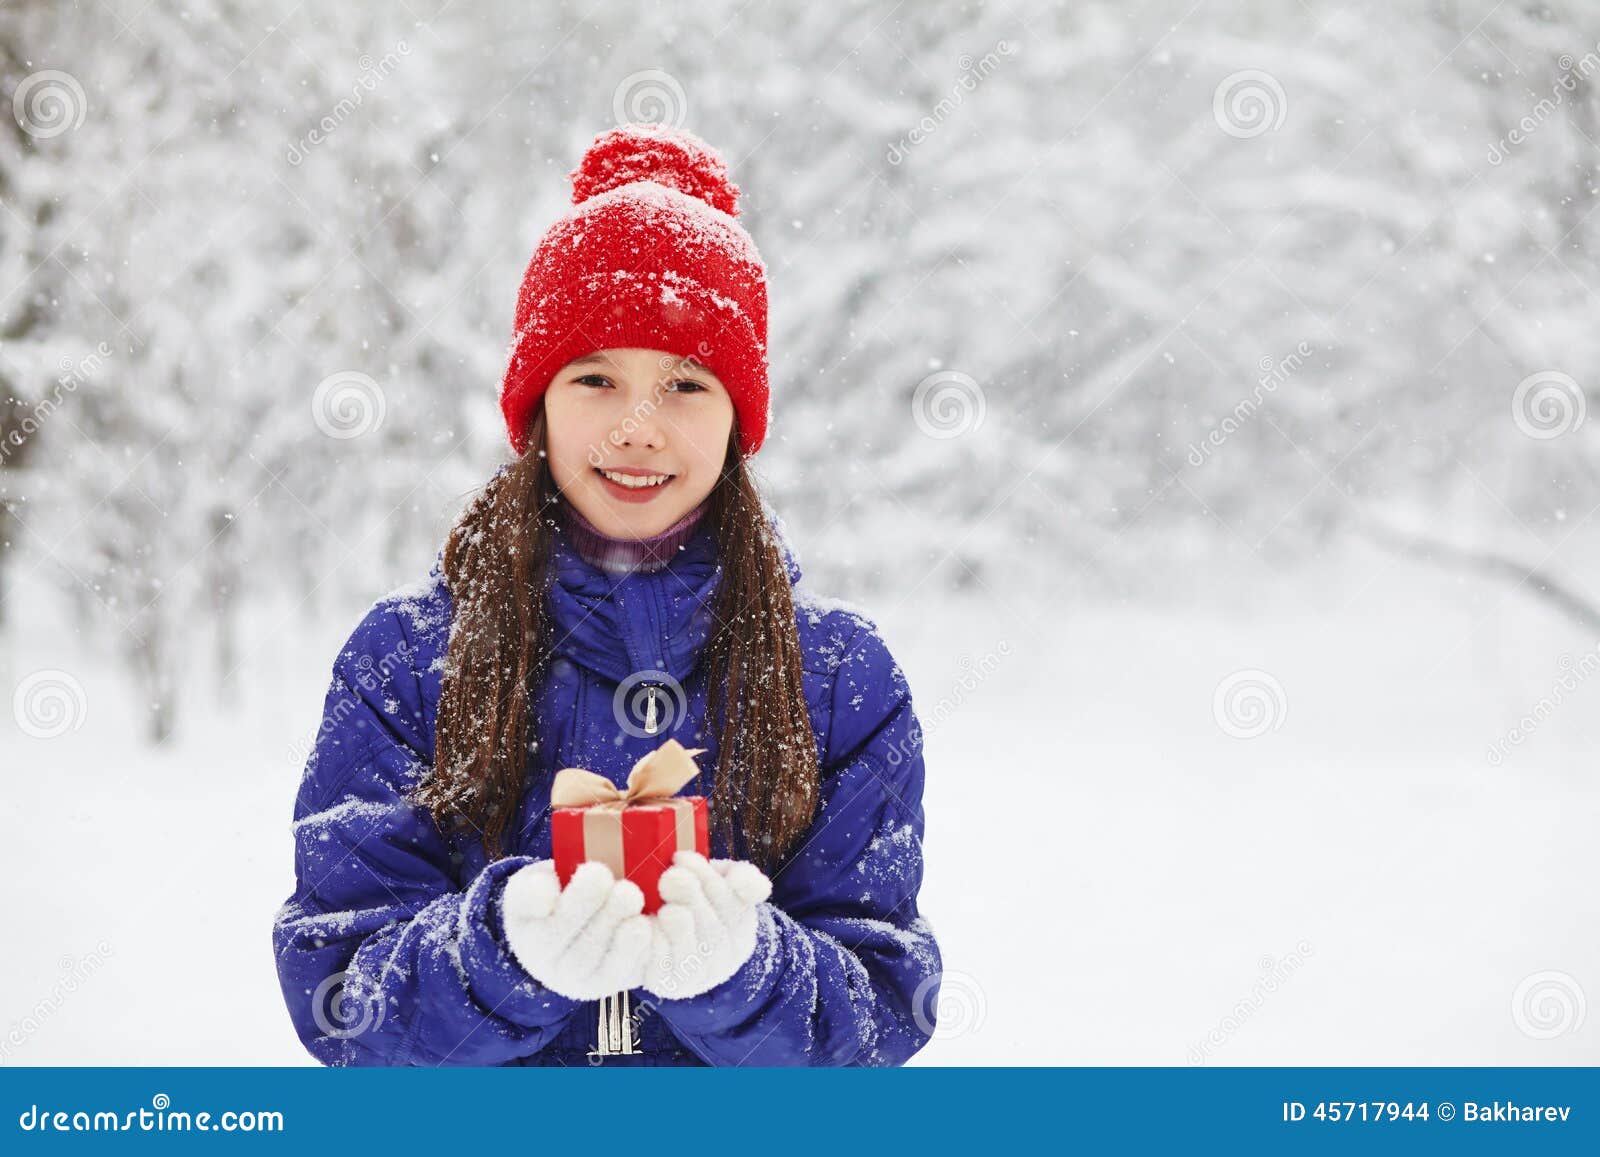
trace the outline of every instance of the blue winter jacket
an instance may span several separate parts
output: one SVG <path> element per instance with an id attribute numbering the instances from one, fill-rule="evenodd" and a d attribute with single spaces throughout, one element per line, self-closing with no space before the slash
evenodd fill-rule
<path id="1" fill-rule="evenodd" d="M 931 928 L 918 911 L 924 825 L 922 736 L 906 680 L 873 623 L 852 609 L 795 591 L 803 680 L 822 773 L 819 811 L 810 829 L 771 876 L 774 892 L 760 907 L 756 951 L 730 979 L 695 997 L 662 1000 L 639 988 L 630 994 L 641 1053 L 595 1057 L 599 1002 L 570 1000 L 535 981 L 508 951 L 499 909 L 505 878 L 526 864 L 551 856 L 548 769 L 582 765 L 623 784 L 633 762 L 671 736 L 706 751 L 687 793 L 712 795 L 718 738 L 704 728 L 707 678 L 700 663 L 720 568 L 708 519 L 670 564 L 655 573 L 606 574 L 579 558 L 564 535 L 553 536 L 552 663 L 535 703 L 535 741 L 524 799 L 501 858 L 489 863 L 476 837 L 445 837 L 427 812 L 402 799 L 432 769 L 436 707 L 453 609 L 438 559 L 424 582 L 380 599 L 351 634 L 334 665 L 323 716 L 293 810 L 296 887 L 275 918 L 273 938 L 280 984 L 297 1034 L 313 1056 L 329 1065 L 899 1065 L 919 1049 L 933 1031 L 942 958 Z M 659 686 L 657 733 L 620 726 L 612 704 L 623 681 L 637 689 L 641 681 Z M 712 857 L 751 859 L 741 831 L 730 848 L 713 834 Z M 801 570 L 778 532 L 792 582 Z"/>

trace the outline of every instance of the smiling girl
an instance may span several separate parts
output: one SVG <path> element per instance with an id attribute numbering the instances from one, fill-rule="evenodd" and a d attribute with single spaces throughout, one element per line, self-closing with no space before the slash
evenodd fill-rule
<path id="1" fill-rule="evenodd" d="M 801 568 L 746 468 L 768 425 L 766 269 L 737 217 L 737 193 L 720 156 L 688 132 L 630 124 L 598 136 L 573 174 L 575 208 L 542 238 L 524 276 L 501 405 L 515 459 L 500 467 L 458 519 L 426 580 L 378 601 L 353 631 L 335 663 L 321 724 L 294 809 L 296 887 L 273 924 L 281 990 L 300 1040 L 319 1062 L 346 1065 L 901 1065 L 933 1035 L 941 952 L 917 904 L 923 869 L 923 741 L 905 678 L 870 618 L 796 588 Z M 551 862 L 550 781 L 560 767 L 588 767 L 621 787 L 634 762 L 670 738 L 702 751 L 689 791 L 708 797 L 711 859 L 681 850 L 659 880 L 661 908 L 646 916 L 641 889 L 597 862 L 581 864 L 563 888 Z"/>

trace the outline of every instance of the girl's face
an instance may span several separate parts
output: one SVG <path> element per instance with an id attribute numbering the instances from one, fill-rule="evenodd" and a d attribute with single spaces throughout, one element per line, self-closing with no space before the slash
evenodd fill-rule
<path id="1" fill-rule="evenodd" d="M 570 362 L 555 375 L 543 397 L 548 461 L 555 484 L 582 516 L 608 537 L 644 539 L 666 530 L 706 498 L 717 482 L 731 436 L 734 412 L 727 390 L 716 376 L 698 362 L 653 349 L 621 348 L 602 350 Z"/>

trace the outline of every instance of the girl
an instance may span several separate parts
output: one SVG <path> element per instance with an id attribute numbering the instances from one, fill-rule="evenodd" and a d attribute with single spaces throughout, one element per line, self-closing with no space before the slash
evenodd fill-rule
<path id="1" fill-rule="evenodd" d="M 942 957 L 918 905 L 923 827 L 921 735 L 906 680 L 871 620 L 792 589 L 802 571 L 745 467 L 767 433 L 766 278 L 721 157 L 687 132 L 630 124 L 599 135 L 573 174 L 575 208 L 543 237 L 525 274 L 501 403 L 515 460 L 501 467 L 461 515 L 426 580 L 378 601 L 341 650 L 294 811 L 296 888 L 275 919 L 274 945 L 282 990 L 300 1040 L 320 1062 L 343 1065 L 898 1065 L 932 1035 Z M 681 851 L 660 878 L 661 909 L 646 917 L 639 887 L 587 862 L 560 888 L 551 862 L 550 779 L 563 766 L 589 767 L 621 786 L 634 761 L 671 738 L 703 751 L 688 792 L 708 796 L 713 859 Z"/>

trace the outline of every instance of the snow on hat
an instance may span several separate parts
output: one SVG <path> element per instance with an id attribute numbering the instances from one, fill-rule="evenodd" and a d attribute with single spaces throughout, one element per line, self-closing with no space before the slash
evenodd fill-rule
<path id="1" fill-rule="evenodd" d="M 518 298 L 508 366 L 501 386 L 501 404 L 512 446 L 519 455 L 527 450 L 526 424 L 553 376 L 570 360 L 604 348 L 653 348 L 701 362 L 725 384 L 738 417 L 742 457 L 750 457 L 763 443 L 769 419 L 766 270 L 752 239 L 736 220 L 738 191 L 720 154 L 688 131 L 655 124 L 627 124 L 598 134 L 572 173 L 574 209 L 554 223 L 541 239 L 526 269 Z"/>

